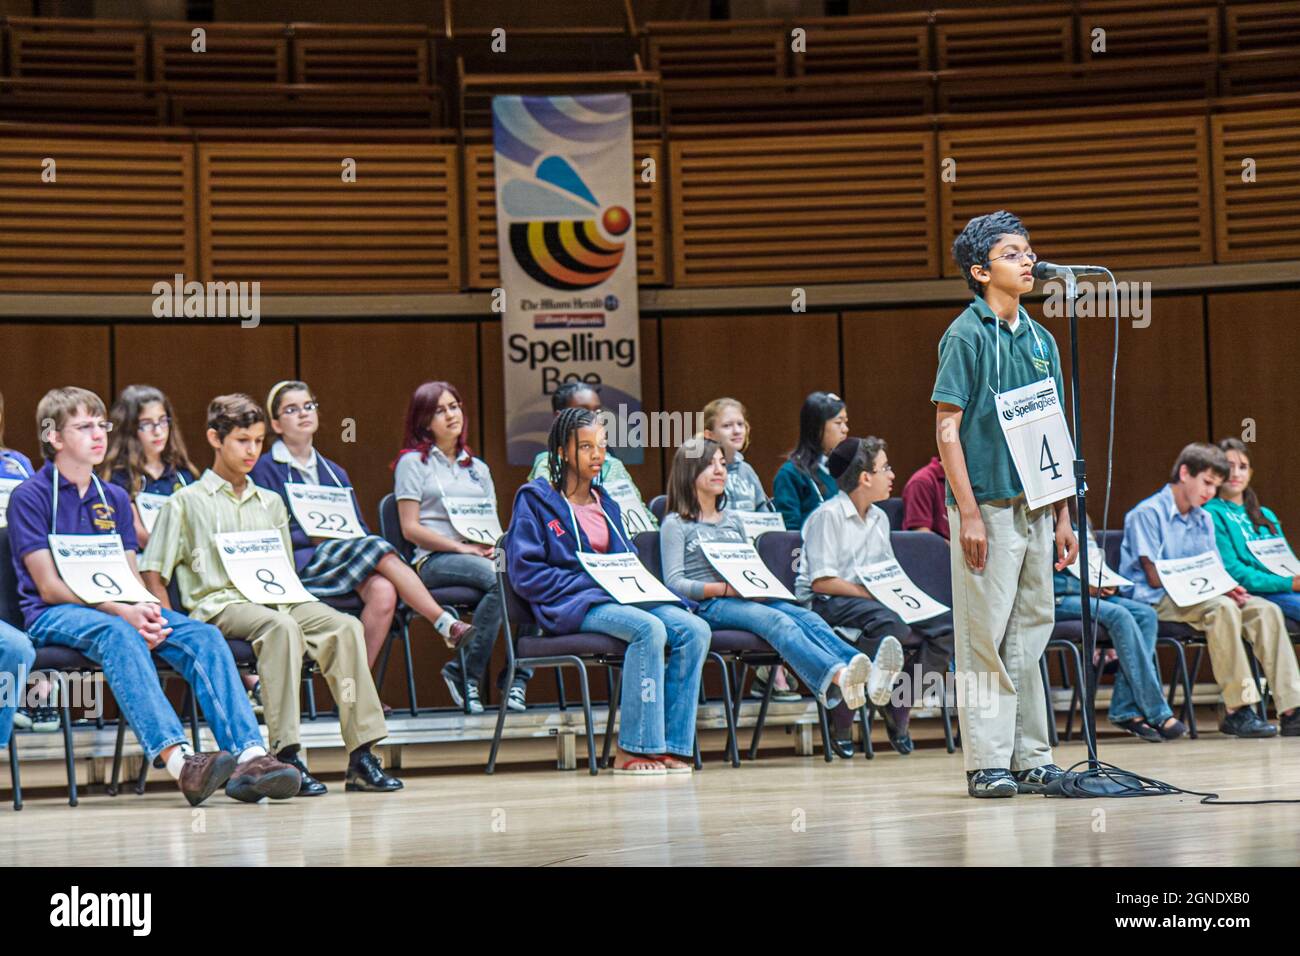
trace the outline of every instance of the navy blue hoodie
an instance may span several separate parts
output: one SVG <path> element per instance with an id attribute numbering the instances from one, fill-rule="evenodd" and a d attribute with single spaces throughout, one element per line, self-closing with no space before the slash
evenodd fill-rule
<path id="1" fill-rule="evenodd" d="M 586 572 L 576 556 L 578 550 L 595 551 L 580 524 L 576 528 L 581 544 L 575 542 L 575 521 L 564 497 L 544 478 L 539 477 L 523 485 L 515 496 L 506 551 L 507 570 L 512 587 L 530 606 L 536 619 L 547 634 L 566 634 L 578 632 L 587 612 L 594 606 L 613 600 Z M 621 532 L 621 511 L 611 495 L 600 494 L 599 500 L 612 528 L 607 553 L 621 553 L 633 550 Z"/>

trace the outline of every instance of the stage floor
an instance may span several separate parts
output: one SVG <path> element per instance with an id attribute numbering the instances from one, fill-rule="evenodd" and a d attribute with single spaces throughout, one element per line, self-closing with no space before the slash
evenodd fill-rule
<path id="1" fill-rule="evenodd" d="M 697 775 L 640 780 L 543 768 L 503 766 L 494 778 L 477 771 L 407 771 L 405 792 L 395 795 L 345 794 L 340 776 L 328 775 L 329 796 L 249 807 L 216 795 L 199 811 L 190 809 L 175 791 L 155 784 L 145 796 L 86 794 L 75 810 L 57 796 L 30 796 L 20 814 L 0 806 L 0 865 L 463 865 L 820 865 L 1203 865 L 1226 866 L 1293 865 L 1300 859 L 1300 813 L 1297 806 L 1211 807 L 1185 796 L 1108 800 L 1067 800 L 1022 796 L 1007 800 L 975 801 L 965 796 L 960 752 L 950 756 L 940 748 L 921 750 L 903 759 L 891 751 L 827 765 L 821 757 L 769 756 L 734 770 L 715 758 Z M 1237 742 L 1212 732 L 1199 740 L 1154 745 L 1135 740 L 1104 741 L 1102 756 L 1109 761 L 1190 789 L 1215 790 L 1228 799 L 1300 797 L 1300 738 Z M 1058 747 L 1057 762 L 1065 765 L 1083 755 L 1079 744 Z"/>

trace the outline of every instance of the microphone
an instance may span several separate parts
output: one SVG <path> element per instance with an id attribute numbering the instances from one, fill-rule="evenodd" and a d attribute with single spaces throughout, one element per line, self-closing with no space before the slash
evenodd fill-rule
<path id="1" fill-rule="evenodd" d="M 1061 265 L 1041 260 L 1034 264 L 1032 272 L 1035 279 L 1042 281 L 1054 278 L 1064 279 L 1069 276 L 1077 278 L 1082 276 L 1107 275 L 1107 270 L 1103 267 L 1092 265 Z"/>

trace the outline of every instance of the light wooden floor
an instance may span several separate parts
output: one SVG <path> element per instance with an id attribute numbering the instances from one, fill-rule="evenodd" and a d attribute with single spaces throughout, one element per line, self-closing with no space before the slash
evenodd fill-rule
<path id="1" fill-rule="evenodd" d="M 472 864 L 581 865 L 821 864 L 1040 865 L 1294 865 L 1300 858 L 1300 806 L 1202 807 L 1190 796 L 1110 800 L 1056 800 L 1025 796 L 992 802 L 966 798 L 960 755 L 928 748 L 903 759 L 891 752 L 826 765 L 820 757 L 772 756 L 734 770 L 714 759 L 696 776 L 641 780 L 505 766 L 492 778 L 480 772 L 407 772 L 405 792 L 397 795 L 344 794 L 341 779 L 330 776 L 331 793 L 323 798 L 247 806 L 216 796 L 198 813 L 169 788 L 117 796 L 86 795 L 77 810 L 55 797 L 30 798 L 21 814 L 0 806 L 0 864 L 187 866 L 217 864 L 345 865 Z M 1134 740 L 1103 741 L 1103 759 L 1191 789 L 1214 789 L 1228 798 L 1300 797 L 1300 738 L 1237 742 L 1212 733 L 1199 740 L 1153 745 Z M 1057 762 L 1065 766 L 1083 755 L 1078 744 L 1058 747 Z"/>

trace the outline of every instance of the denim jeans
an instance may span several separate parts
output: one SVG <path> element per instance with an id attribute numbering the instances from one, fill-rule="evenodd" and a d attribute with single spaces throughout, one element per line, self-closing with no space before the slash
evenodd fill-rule
<path id="1" fill-rule="evenodd" d="M 1099 600 L 1092 597 L 1092 612 L 1109 633 L 1119 659 L 1120 667 L 1114 682 L 1109 715 L 1111 722 L 1122 722 L 1141 717 L 1156 728 L 1172 715 L 1164 694 L 1155 656 L 1155 647 L 1158 622 L 1155 608 L 1145 603 L 1115 595 Z M 1056 607 L 1056 621 L 1080 620 L 1082 605 L 1080 594 L 1070 594 L 1062 597 Z"/>
<path id="2" fill-rule="evenodd" d="M 701 676 L 711 640 L 711 630 L 706 622 L 678 605 L 633 606 L 607 602 L 591 607 L 578 630 L 606 634 L 629 643 L 623 661 L 618 745 L 626 752 L 641 754 L 671 753 L 680 756 L 693 757 Z M 669 652 L 667 666 L 664 659 L 665 649 Z"/>
<path id="3" fill-rule="evenodd" d="M 818 699 L 827 707 L 835 707 L 842 698 L 839 687 L 833 683 L 834 674 L 858 653 L 857 649 L 838 638 L 819 615 L 794 603 L 778 600 L 761 602 L 733 597 L 710 599 L 701 604 L 698 613 L 712 628 L 750 631 L 766 641 L 795 672 L 802 681 L 813 689 Z"/>
<path id="4" fill-rule="evenodd" d="M 32 625 L 29 632 L 35 646 L 58 645 L 74 648 L 101 666 L 107 683 L 148 758 L 153 761 L 163 750 L 187 740 L 183 725 L 164 693 L 148 647 L 139 633 L 120 617 L 82 605 L 64 604 L 48 608 Z M 161 611 L 172 633 L 153 651 L 190 684 L 219 747 L 235 755 L 252 746 L 264 744 L 229 647 L 216 627 L 196 621 L 165 608 Z"/>
<path id="5" fill-rule="evenodd" d="M 474 588 L 484 592 L 484 596 L 472 610 L 473 635 L 464 648 L 469 681 L 479 681 L 489 663 L 502 625 L 503 610 L 497 586 L 494 562 L 484 556 L 446 552 L 434 552 L 425 559 L 419 570 L 420 578 L 431 591 L 435 588 L 457 586 Z M 457 681 L 462 677 L 458 654 L 443 667 L 444 675 Z M 532 675 L 531 669 L 520 668 L 516 670 L 514 683 L 522 687 Z M 504 683 L 505 673 L 504 667 L 497 680 L 498 688 Z"/>
<path id="6" fill-rule="evenodd" d="M 0 747 L 4 747 L 9 741 L 16 709 L 24 700 L 27 678 L 35 657 L 35 650 L 27 635 L 8 624 L 0 620 Z"/>
<path id="7" fill-rule="evenodd" d="M 1282 592 L 1278 593 L 1258 595 L 1278 605 L 1287 619 L 1300 622 L 1300 593 L 1294 592 Z"/>

